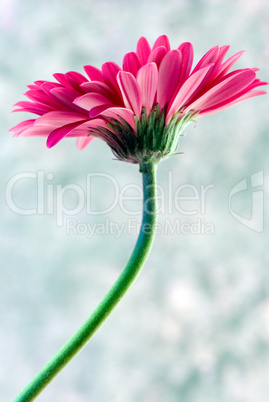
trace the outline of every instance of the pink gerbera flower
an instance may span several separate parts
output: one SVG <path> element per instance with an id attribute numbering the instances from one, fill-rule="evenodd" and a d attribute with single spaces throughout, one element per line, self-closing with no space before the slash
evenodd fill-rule
<path id="1" fill-rule="evenodd" d="M 136 52 L 127 53 L 124 57 L 122 68 L 112 61 L 104 63 L 101 70 L 93 66 L 83 66 L 88 78 L 77 72 L 69 72 L 65 74 L 53 74 L 57 82 L 43 81 L 36 81 L 25 94 L 31 100 L 15 103 L 19 108 L 14 111 L 24 111 L 38 114 L 37 118 L 24 121 L 11 129 L 18 136 L 47 136 L 47 147 L 52 147 L 65 137 L 77 137 L 77 145 L 80 150 L 88 145 L 95 136 L 105 140 L 119 159 L 135 163 L 142 163 L 151 160 L 158 160 L 176 151 L 180 133 L 193 118 L 198 118 L 222 110 L 248 98 L 264 94 L 267 92 L 254 89 L 267 83 L 256 78 L 256 68 L 241 69 L 228 73 L 233 65 L 244 52 L 240 51 L 223 62 L 229 46 L 215 46 L 206 53 L 192 70 L 193 46 L 188 42 L 182 43 L 176 50 L 171 50 L 168 38 L 164 34 L 156 40 L 152 48 L 143 36 L 138 40 Z"/>

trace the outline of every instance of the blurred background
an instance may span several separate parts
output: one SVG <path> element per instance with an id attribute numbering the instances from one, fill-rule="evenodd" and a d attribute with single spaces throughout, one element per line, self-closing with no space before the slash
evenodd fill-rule
<path id="1" fill-rule="evenodd" d="M 1 163 L 0 306 L 0 398 L 2 402 L 9 402 L 85 320 L 123 269 L 136 240 L 136 227 L 139 223 L 141 176 L 137 166 L 116 161 L 106 144 L 97 139 L 83 151 L 76 150 L 75 140 L 65 140 L 49 151 L 43 138 L 13 138 L 8 129 L 30 115 L 11 113 L 12 105 L 23 98 L 27 85 L 39 79 L 52 80 L 52 73 L 74 70 L 83 73 L 83 65 L 90 64 L 98 67 L 110 60 L 120 64 L 125 53 L 133 51 L 140 36 L 146 36 L 152 46 L 158 35 L 167 34 L 174 49 L 183 41 L 193 42 L 196 62 L 214 45 L 231 45 L 228 57 L 241 50 L 247 50 L 234 68 L 260 67 L 260 79 L 269 80 L 269 8 L 267 0 L 183 0 L 117 1 L 0 0 L 1 51 L 0 72 Z M 199 120 L 187 128 L 179 149 L 183 153 L 159 164 L 158 175 L 160 197 L 159 230 L 149 259 L 135 284 L 111 316 L 86 347 L 43 393 L 37 401 L 66 402 L 267 402 L 269 393 L 268 189 L 268 105 L 268 95 L 248 100 L 220 113 Z M 78 208 L 78 198 L 86 196 L 91 208 Z M 117 190 L 123 197 L 114 205 Z M 123 229 L 120 235 L 115 232 L 120 224 Z M 95 174 L 87 183 L 87 174 Z M 56 204 L 60 193 L 62 201 Z"/>

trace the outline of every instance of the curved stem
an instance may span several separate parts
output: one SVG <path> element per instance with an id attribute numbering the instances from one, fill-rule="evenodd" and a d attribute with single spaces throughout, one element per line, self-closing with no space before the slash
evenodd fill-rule
<path id="1" fill-rule="evenodd" d="M 34 400 L 41 392 L 52 380 L 83 347 L 105 320 L 123 296 L 134 281 L 141 269 L 148 255 L 152 245 L 154 236 L 157 216 L 156 197 L 156 167 L 154 163 L 141 164 L 140 168 L 143 178 L 143 217 L 140 232 L 133 252 L 126 266 L 121 274 L 112 287 L 91 315 L 79 329 L 55 355 L 41 370 L 13 401 L 16 402 L 26 402 Z"/>

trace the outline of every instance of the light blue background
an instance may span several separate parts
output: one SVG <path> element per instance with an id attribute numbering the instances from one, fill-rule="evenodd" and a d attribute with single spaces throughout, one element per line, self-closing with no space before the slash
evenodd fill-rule
<path id="1" fill-rule="evenodd" d="M 159 183 L 169 201 L 168 178 L 172 175 L 174 192 L 182 185 L 213 186 L 207 194 L 205 215 L 188 216 L 166 209 L 160 213 L 159 222 L 180 220 L 184 223 L 196 222 L 199 217 L 213 225 L 215 233 L 211 235 L 158 233 L 151 255 L 137 282 L 109 319 L 83 351 L 39 397 L 38 401 L 69 402 L 268 402 L 269 389 L 268 196 L 268 95 L 248 100 L 223 112 L 199 120 L 187 128 L 187 135 L 181 140 L 180 149 L 184 154 L 170 158 L 159 166 Z M 150 1 L 66 1 L 0 0 L 1 47 L 0 86 L 1 146 L 1 182 L 0 361 L 0 401 L 9 402 L 83 322 L 119 274 L 128 258 L 136 239 L 134 231 L 117 239 L 112 234 L 100 235 L 96 233 L 91 239 L 79 234 L 67 234 L 66 226 L 57 227 L 55 214 L 46 213 L 24 216 L 14 213 L 5 201 L 5 189 L 13 175 L 26 172 L 55 175 L 48 181 L 55 196 L 56 186 L 75 184 L 85 191 L 87 173 L 108 174 L 115 179 L 122 190 L 127 184 L 140 185 L 141 176 L 137 167 L 113 160 L 110 148 L 97 139 L 85 151 L 77 151 L 74 140 L 63 141 L 50 151 L 46 148 L 44 139 L 37 138 L 15 139 L 6 131 L 18 122 L 29 117 L 25 114 L 11 114 L 12 104 L 22 99 L 27 85 L 38 79 L 51 80 L 54 72 L 78 71 L 83 73 L 82 65 L 91 64 L 100 67 L 103 62 L 112 60 L 120 64 L 125 53 L 134 50 L 139 36 L 146 36 L 151 45 L 160 34 L 168 34 L 174 49 L 183 41 L 191 41 L 195 49 L 195 63 L 211 46 L 230 44 L 229 56 L 243 49 L 247 51 L 234 68 L 260 67 L 259 78 L 269 81 L 268 1 L 264 0 Z M 228 202 L 230 191 L 241 180 L 247 179 L 249 188 L 234 198 L 233 208 L 236 213 L 251 218 L 250 175 L 260 171 L 264 172 L 264 186 L 258 188 L 264 192 L 264 231 L 256 232 L 238 222 L 229 211 Z M 131 218 L 139 220 L 140 216 L 129 216 L 117 205 L 113 210 L 100 216 L 87 215 L 85 211 L 71 217 L 79 222 L 90 223 L 118 222 L 124 224 Z M 14 201 L 21 207 L 32 208 L 36 205 L 37 191 L 35 180 L 25 179 L 14 187 Z M 100 185 L 96 179 L 92 198 L 93 208 L 103 208 L 113 200 L 114 189 L 110 181 L 100 178 Z M 66 208 L 74 208 L 77 201 L 75 194 L 70 191 L 65 198 Z M 125 203 L 135 211 L 139 204 L 129 201 Z M 198 205 L 190 201 L 190 209 Z"/>

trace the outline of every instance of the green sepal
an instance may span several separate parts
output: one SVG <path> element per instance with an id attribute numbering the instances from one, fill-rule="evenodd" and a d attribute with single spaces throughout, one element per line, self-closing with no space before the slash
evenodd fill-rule
<path id="1" fill-rule="evenodd" d="M 144 163 L 157 163 L 162 159 L 166 158 L 171 155 L 175 155 L 178 147 L 179 137 L 183 135 L 183 131 L 198 113 L 194 113 L 191 111 L 179 118 L 182 110 L 175 114 L 167 126 L 165 125 L 166 107 L 161 112 L 157 104 L 148 116 L 144 107 L 139 120 L 134 116 L 136 131 L 122 117 L 118 116 L 118 120 L 113 118 L 107 118 L 107 128 L 101 127 L 95 130 L 97 136 L 103 138 L 108 144 L 117 158 L 121 160 L 142 165 Z"/>

